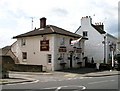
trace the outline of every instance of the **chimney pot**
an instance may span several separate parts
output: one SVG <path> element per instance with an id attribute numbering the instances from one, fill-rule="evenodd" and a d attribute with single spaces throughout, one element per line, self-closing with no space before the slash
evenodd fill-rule
<path id="1" fill-rule="evenodd" d="M 45 28 L 46 26 L 46 18 L 44 17 L 43 16 L 40 20 L 40 28 Z"/>

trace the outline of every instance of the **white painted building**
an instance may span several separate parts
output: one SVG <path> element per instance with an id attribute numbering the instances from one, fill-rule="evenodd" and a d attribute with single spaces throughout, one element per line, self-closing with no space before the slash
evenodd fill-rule
<path id="1" fill-rule="evenodd" d="M 96 23 L 94 24 L 96 25 L 92 24 L 92 18 L 89 16 L 85 16 L 87 17 L 82 17 L 81 22 L 81 26 L 77 29 L 75 33 L 78 34 L 82 35 L 87 38 L 89 39 L 85 42 L 85 55 L 88 59 L 89 62 L 90 60 L 91 62 L 92 56 L 94 60 L 97 64 L 97 62 L 101 63 L 105 62 L 108 63 L 111 59 L 111 47 L 114 47 L 115 48 L 114 52 L 114 56 L 116 54 L 116 50 L 117 38 L 109 34 L 104 31 L 104 27 L 103 23 Z"/>
<path id="2" fill-rule="evenodd" d="M 65 30 L 61 28 L 51 25 L 46 25 L 46 17 L 45 19 L 44 17 L 40 19 L 40 28 L 36 29 L 36 28 L 32 31 L 26 33 L 13 37 L 13 38 L 17 39 L 17 42 L 12 45 L 12 52 L 15 54 L 19 61 L 19 64 L 36 65 L 43 65 L 45 71 L 50 70 L 54 71 L 55 70 L 59 70 L 65 68 L 80 67 L 81 65 L 84 66 L 83 58 L 84 56 L 84 43 L 87 38 L 85 38 L 79 35 Z M 71 40 L 73 40 L 81 38 L 82 37 L 82 38 L 80 41 L 80 42 L 73 46 L 71 46 Z"/>

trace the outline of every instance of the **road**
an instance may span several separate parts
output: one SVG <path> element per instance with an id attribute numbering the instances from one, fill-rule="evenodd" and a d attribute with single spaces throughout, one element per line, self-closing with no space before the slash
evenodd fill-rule
<path id="1" fill-rule="evenodd" d="M 21 90 L 19 91 L 80 91 L 84 90 L 85 91 L 90 91 L 88 90 L 93 91 L 117 91 L 119 90 L 115 90 L 113 89 L 118 89 L 118 75 L 115 75 L 113 76 L 96 77 L 79 77 L 75 78 L 73 77 L 65 79 L 61 78 L 61 81 L 60 79 L 52 80 L 51 79 L 51 78 L 47 80 L 43 81 L 39 81 L 31 83 L 27 83 L 17 84 L 6 85 L 2 86 L 3 91 L 16 91 L 16 89 L 20 89 L 17 91 Z M 65 89 L 69 89 L 70 90 L 65 90 Z M 9 89 L 9 90 L 5 90 L 5 89 Z M 38 81 L 40 79 L 39 77 Z M 13 90 L 10 90 L 11 88 Z M 28 89 L 30 90 L 25 90 Z M 53 77 L 52 79 L 54 79 Z M 100 90 L 101 89 L 103 90 Z"/>

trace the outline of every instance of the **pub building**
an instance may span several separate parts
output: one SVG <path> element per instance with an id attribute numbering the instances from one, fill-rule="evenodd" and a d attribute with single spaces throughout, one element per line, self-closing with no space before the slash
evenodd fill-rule
<path id="1" fill-rule="evenodd" d="M 12 38 L 17 39 L 17 43 L 16 41 L 12 46 L 12 51 L 18 59 L 20 64 L 42 65 L 44 70 L 47 71 L 51 71 L 70 68 L 75 68 L 84 67 L 85 62 L 84 62 L 83 58 L 85 53 L 84 52 L 84 44 L 86 39 L 87 41 L 87 38 L 81 37 L 83 36 L 71 32 L 53 25 L 46 25 L 46 18 L 44 17 L 40 19 L 40 28 L 35 29 L 29 32 L 15 36 Z M 82 39 L 77 43 L 73 45 L 71 45 L 71 41 L 79 39 L 80 38 Z"/>

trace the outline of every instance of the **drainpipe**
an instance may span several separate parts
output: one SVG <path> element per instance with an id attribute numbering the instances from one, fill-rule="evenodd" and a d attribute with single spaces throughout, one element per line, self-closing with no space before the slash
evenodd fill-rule
<path id="1" fill-rule="evenodd" d="M 107 64 L 109 62 L 107 61 L 108 59 L 107 53 L 108 49 L 107 51 L 108 48 L 107 37 L 106 35 L 105 46 L 105 60 Z"/>
<path id="2" fill-rule="evenodd" d="M 114 53 L 112 48 L 112 68 L 114 68 Z"/>
<path id="3" fill-rule="evenodd" d="M 104 36 L 104 62 L 106 65 L 106 49 L 105 51 L 106 47 L 106 43 L 105 39 L 106 41 L 106 36 Z"/>
<path id="4" fill-rule="evenodd" d="M 56 42 L 55 44 L 56 40 L 55 35 L 53 35 L 52 39 L 53 43 L 51 48 L 52 50 L 52 62 L 51 67 L 52 65 L 52 71 L 55 71 L 56 67 L 56 63 L 55 59 L 56 55 L 55 57 L 56 53 Z"/>

